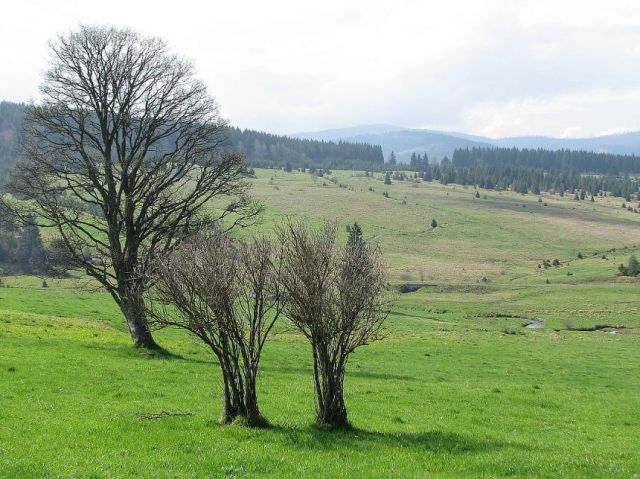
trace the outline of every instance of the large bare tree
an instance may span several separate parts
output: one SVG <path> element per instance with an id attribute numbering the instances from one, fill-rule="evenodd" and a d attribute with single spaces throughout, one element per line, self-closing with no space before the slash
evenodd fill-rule
<path id="1" fill-rule="evenodd" d="M 349 355 L 358 347 L 379 339 L 383 322 L 388 314 L 388 305 L 384 298 L 386 278 L 379 249 L 365 242 L 358 227 L 343 247 L 338 245 L 335 224 L 325 224 L 322 228 L 313 229 L 298 221 L 288 221 L 279 230 L 280 241 L 284 248 L 282 274 L 283 289 L 287 297 L 285 314 L 308 340 L 312 346 L 316 412 L 316 420 L 321 425 L 337 428 L 349 427 L 344 395 L 344 378 Z"/>
<path id="2" fill-rule="evenodd" d="M 7 189 L 20 201 L 9 204 L 12 211 L 18 217 L 37 217 L 42 227 L 53 227 L 76 265 L 102 284 L 118 304 L 126 318 L 133 342 L 136 346 L 157 347 L 145 317 L 143 271 L 150 259 L 172 248 L 190 233 L 225 218 L 229 228 L 256 215 L 260 208 L 247 195 L 248 184 L 244 180 L 245 166 L 240 155 L 225 153 L 226 123 L 220 118 L 217 105 L 202 82 L 195 79 L 193 63 L 171 53 L 162 39 L 144 37 L 128 29 L 84 26 L 78 31 L 59 38 L 50 45 L 51 59 L 41 87 L 42 101 L 28 107 L 25 120 L 25 159 L 18 166 Z"/>
<path id="3" fill-rule="evenodd" d="M 147 291 L 147 306 L 153 322 L 160 326 L 171 326 L 185 329 L 206 344 L 217 358 L 221 369 L 224 387 L 224 407 L 221 423 L 229 423 L 242 416 L 250 426 L 258 426 L 265 423 L 259 409 L 256 385 L 261 355 L 266 340 L 282 310 L 282 296 L 278 279 L 281 263 L 272 245 L 263 238 L 245 242 L 233 241 L 218 228 L 192 236 L 169 254 L 159 258 L 151 269 L 154 287 Z"/>

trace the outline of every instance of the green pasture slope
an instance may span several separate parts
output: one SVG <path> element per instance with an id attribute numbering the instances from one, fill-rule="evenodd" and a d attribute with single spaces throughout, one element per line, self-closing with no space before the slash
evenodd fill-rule
<path id="1" fill-rule="evenodd" d="M 0 293 L 0 478 L 89 478 L 400 477 L 567 477 L 638 478 L 640 469 L 640 281 L 616 277 L 616 267 L 632 253 L 640 253 L 640 215 L 620 209 L 620 199 L 602 198 L 594 203 L 544 195 L 540 203 L 536 196 L 482 191 L 477 199 L 472 188 L 425 183 L 395 182 L 389 186 L 353 172 L 337 172 L 324 179 L 305 174 L 259 170 L 253 193 L 267 206 L 262 222 L 255 230 L 270 232 L 274 221 L 285 215 L 301 215 L 314 222 L 327 218 L 336 219 L 343 235 L 347 224 L 357 220 L 383 248 L 394 288 L 404 283 L 418 283 L 424 287 L 409 294 L 394 293 L 396 301 L 383 341 L 357 350 L 348 366 L 346 400 L 355 430 L 347 433 L 318 430 L 314 425 L 309 347 L 284 321 L 266 347 L 259 392 L 262 410 L 274 426 L 263 431 L 215 424 L 220 410 L 220 378 L 205 348 L 178 331 L 159 331 L 156 338 L 173 356 L 159 356 L 132 349 L 122 319 L 106 293 L 78 289 L 82 280 L 50 281 L 46 289 L 37 278 L 4 277 Z M 546 269 L 537 265 L 557 258 L 562 265 Z M 543 323 L 541 330 L 522 327 L 535 319 Z M 598 331 L 577 331 L 598 325 L 618 326 Z M 433 217 L 440 226 L 430 228 Z"/>

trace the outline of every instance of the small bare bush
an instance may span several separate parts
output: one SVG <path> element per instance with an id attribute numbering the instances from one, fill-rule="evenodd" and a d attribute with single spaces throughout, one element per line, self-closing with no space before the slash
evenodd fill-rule
<path id="1" fill-rule="evenodd" d="M 260 358 L 266 340 L 282 310 L 282 298 L 278 277 L 280 266 L 275 257 L 273 246 L 264 238 L 245 243 L 232 241 L 225 233 L 217 229 L 195 235 L 170 254 L 156 261 L 151 276 L 154 286 L 147 296 L 147 308 L 154 323 L 160 326 L 172 326 L 185 329 L 209 346 L 219 362 L 224 385 L 224 407 L 221 422 L 227 424 L 241 417 L 250 425 L 265 425 L 258 406 L 256 384 Z"/>
<path id="2" fill-rule="evenodd" d="M 300 222 L 289 221 L 280 228 L 279 236 L 283 249 L 282 284 L 287 296 L 285 308 L 287 316 L 310 343 L 313 356 L 313 375 L 315 391 L 316 417 L 318 424 L 336 428 L 349 427 L 344 395 L 344 381 L 346 365 L 350 354 L 358 347 L 380 338 L 381 326 L 388 313 L 388 306 L 383 299 L 386 280 L 379 248 L 366 243 L 360 234 L 351 234 L 346 246 L 338 246 L 335 224 L 327 224 L 317 229 L 310 228 Z"/>

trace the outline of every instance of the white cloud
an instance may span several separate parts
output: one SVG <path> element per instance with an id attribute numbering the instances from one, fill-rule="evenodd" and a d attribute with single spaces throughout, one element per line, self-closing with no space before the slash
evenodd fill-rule
<path id="1" fill-rule="evenodd" d="M 3 5 L 3 27 L 0 31 L 0 56 L 4 63 L 0 73 L 1 97 L 20 101 L 36 95 L 40 74 L 45 65 L 47 40 L 82 23 L 124 24 L 147 34 L 164 36 L 177 51 L 195 59 L 200 74 L 221 104 L 223 114 L 240 126 L 287 132 L 384 121 L 408 126 L 449 125 L 453 129 L 496 134 L 592 134 L 611 128 L 640 128 L 636 101 L 615 100 L 618 93 L 633 90 L 640 72 L 640 11 L 636 1 L 620 0 L 601 1 L 549 0 L 428 1 L 402 0 L 397 2 L 354 0 L 327 0 L 319 2 L 241 0 L 236 2 L 181 0 L 112 1 L 109 8 L 94 2 L 33 0 Z"/>
<path id="2" fill-rule="evenodd" d="M 516 136 L 521 134 L 534 135 L 549 135 L 565 137 L 576 137 L 632 130 L 637 117 L 636 113 L 640 108 L 640 87 L 622 90 L 597 89 L 543 97 L 529 97 L 510 100 L 503 102 L 480 102 L 468 110 L 464 115 L 465 129 L 474 133 L 494 137 Z M 605 129 L 599 128 L 605 116 L 610 126 Z"/>

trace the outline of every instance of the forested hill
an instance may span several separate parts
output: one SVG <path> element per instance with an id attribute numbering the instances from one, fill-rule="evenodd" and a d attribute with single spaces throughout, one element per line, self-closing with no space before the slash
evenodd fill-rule
<path id="1" fill-rule="evenodd" d="M 455 149 L 475 148 L 504 148 L 560 150 L 587 151 L 624 155 L 640 155 L 640 131 L 583 138 L 560 138 L 537 136 L 494 138 L 466 134 L 458 132 L 407 128 L 384 124 L 373 124 L 319 131 L 292 134 L 293 137 L 330 141 L 363 142 L 381 146 L 386 159 L 393 151 L 399 163 L 409 163 L 412 154 L 428 155 L 431 160 L 441 160 L 445 157 L 451 158 Z"/>
<path id="2" fill-rule="evenodd" d="M 261 167 L 314 168 L 358 169 L 371 170 L 381 169 L 384 162 L 381 146 L 362 143 L 322 141 L 287 137 L 250 130 L 242 130 L 238 128 L 232 128 L 230 132 L 230 148 L 243 154 L 252 166 Z"/>
<path id="3" fill-rule="evenodd" d="M 19 153 L 20 143 L 19 138 L 22 125 L 24 109 L 24 105 L 10 102 L 0 102 L 0 188 L 5 182 L 8 172 L 15 163 Z"/>
<path id="4" fill-rule="evenodd" d="M 640 157 L 632 155 L 619 155 L 586 151 L 534 149 L 500 148 L 475 148 L 455 149 L 453 156 L 453 164 L 458 167 L 472 167 L 477 165 L 523 167 L 547 171 L 574 171 L 585 174 L 621 175 L 626 174 L 640 174 Z"/>
<path id="5" fill-rule="evenodd" d="M 249 130 L 242 130 L 238 128 L 231 128 L 229 132 L 229 142 L 227 148 L 244 154 L 249 164 L 255 167 L 360 169 L 367 170 L 381 169 L 384 162 L 381 147 L 368 144 L 345 142 L 335 142 L 297 139 Z M 3 101 L 0 105 L 0 189 L 4 183 L 20 152 L 20 138 L 25 105 Z"/>
<path id="6" fill-rule="evenodd" d="M 488 189 L 509 189 L 521 193 L 551 191 L 562 194 L 569 192 L 583 198 L 588 194 L 592 196 L 605 193 L 624 198 L 628 201 L 640 199 L 640 158 L 632 155 L 615 155 L 582 151 L 531 149 L 498 148 L 484 148 L 458 149 L 454 151 L 452 161 L 444 160 L 439 164 L 430 164 L 418 156 L 411 162 L 425 180 L 437 179 L 443 184 L 454 183 L 479 186 Z"/>

